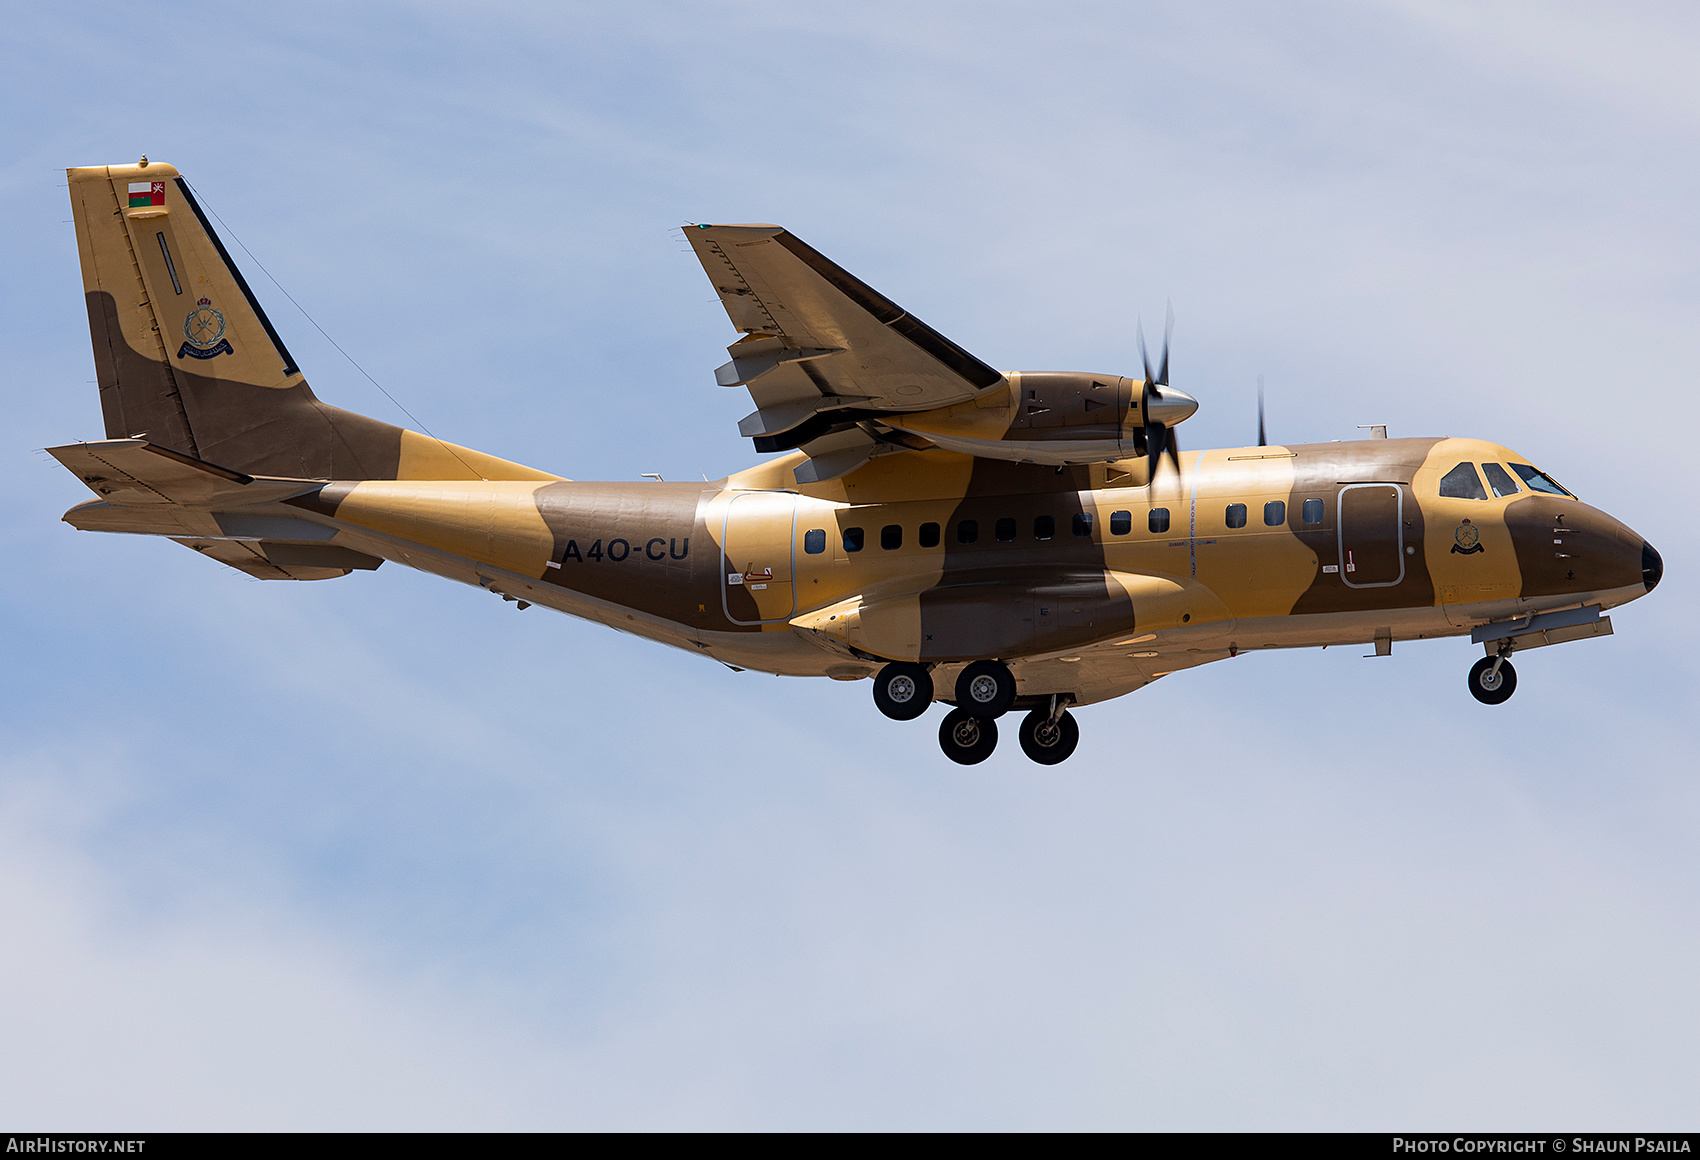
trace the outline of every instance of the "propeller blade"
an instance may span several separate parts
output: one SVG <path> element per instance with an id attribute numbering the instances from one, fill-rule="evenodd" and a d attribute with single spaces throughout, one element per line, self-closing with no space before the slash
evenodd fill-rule
<path id="1" fill-rule="evenodd" d="M 1142 320 L 1138 320 L 1137 325 L 1139 347 L 1145 376 L 1145 388 L 1146 395 L 1142 396 L 1142 403 L 1147 398 L 1154 378 L 1143 332 Z"/>
<path id="2" fill-rule="evenodd" d="M 1181 471 L 1180 462 L 1180 450 L 1175 432 L 1171 430 L 1168 434 L 1165 451 L 1175 469 L 1179 481 Z"/>
<path id="3" fill-rule="evenodd" d="M 1267 446 L 1265 423 L 1264 387 L 1264 376 L 1260 374 L 1258 378 L 1258 447 Z"/>
<path id="4" fill-rule="evenodd" d="M 1169 382 L 1169 357 L 1170 343 L 1174 326 L 1175 317 L 1171 301 L 1166 303 L 1166 317 L 1163 346 L 1156 381 L 1159 386 L 1167 386 Z"/>

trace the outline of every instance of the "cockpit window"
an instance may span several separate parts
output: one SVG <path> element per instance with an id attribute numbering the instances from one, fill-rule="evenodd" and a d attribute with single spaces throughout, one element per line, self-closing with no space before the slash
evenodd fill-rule
<path id="1" fill-rule="evenodd" d="M 1439 493 L 1440 497 L 1479 500 L 1485 500 L 1487 496 L 1473 465 L 1467 462 L 1457 465 L 1443 476 L 1440 482 Z"/>
<path id="2" fill-rule="evenodd" d="M 1529 465 L 1514 463 L 1510 467 L 1532 491 L 1575 498 L 1573 494 L 1558 484 L 1552 478 Z"/>
<path id="3" fill-rule="evenodd" d="M 1501 498 L 1511 495 L 1518 494 L 1520 490 L 1516 483 L 1499 463 L 1481 463 L 1482 471 L 1487 481 L 1490 490 L 1495 498 Z"/>

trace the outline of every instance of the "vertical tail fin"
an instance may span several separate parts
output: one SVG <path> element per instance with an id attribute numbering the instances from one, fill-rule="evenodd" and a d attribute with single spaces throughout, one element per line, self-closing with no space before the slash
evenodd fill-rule
<path id="1" fill-rule="evenodd" d="M 157 445 L 249 474 L 315 479 L 480 478 L 558 478 L 319 402 L 181 176 L 171 166 L 144 160 L 141 164 L 67 170 L 107 438 L 143 437 Z"/>

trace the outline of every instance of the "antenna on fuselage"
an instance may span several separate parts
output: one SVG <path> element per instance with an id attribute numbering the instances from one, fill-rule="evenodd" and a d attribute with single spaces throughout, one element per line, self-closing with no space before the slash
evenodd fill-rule
<path id="1" fill-rule="evenodd" d="M 1264 376 L 1260 373 L 1258 379 L 1257 399 L 1258 415 L 1258 447 L 1267 446 L 1265 419 L 1265 401 Z"/>

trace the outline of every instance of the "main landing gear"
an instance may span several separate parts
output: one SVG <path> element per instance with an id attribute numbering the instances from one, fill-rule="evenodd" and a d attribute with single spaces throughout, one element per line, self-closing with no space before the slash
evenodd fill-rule
<path id="1" fill-rule="evenodd" d="M 939 730 L 940 747 L 951 761 L 964 765 L 978 764 L 992 755 L 998 739 L 996 720 L 1011 708 L 1016 698 L 1016 683 L 1007 665 L 995 660 L 983 660 L 964 667 L 954 686 L 956 707 L 947 714 Z M 1025 715 L 1017 736 L 1027 757 L 1040 764 L 1056 765 L 1070 757 L 1079 743 L 1079 727 L 1067 708 L 1067 696 L 1055 695 Z M 912 720 L 922 715 L 934 698 L 934 684 L 926 666 L 907 662 L 891 662 L 874 677 L 874 699 L 882 714 L 896 720 Z"/>
<path id="2" fill-rule="evenodd" d="M 915 719 L 925 713 L 932 703 L 934 692 L 933 680 L 927 670 L 921 665 L 894 661 L 881 669 L 874 678 L 874 698 L 876 705 L 883 714 L 892 719 L 902 721 Z"/>
<path id="3" fill-rule="evenodd" d="M 940 725 L 939 736 L 940 746 L 947 757 L 958 764 L 971 765 L 980 763 L 991 755 L 997 743 L 998 733 L 995 719 L 977 717 L 967 709 L 959 707 L 951 711 Z"/>
<path id="4" fill-rule="evenodd" d="M 966 666 L 957 679 L 955 690 L 957 704 L 986 719 L 993 719 L 1000 716 L 1010 708 L 1016 696 L 1016 683 L 1008 667 L 999 661 L 983 660 Z"/>
<path id="5" fill-rule="evenodd" d="M 1027 756 L 1037 763 L 1045 765 L 1059 764 L 1073 754 L 1079 740 L 1079 729 L 1075 720 L 1067 710 L 1062 697 L 1053 695 L 1050 706 L 1035 708 L 1024 718 L 1018 734 L 1020 745 Z"/>
<path id="6" fill-rule="evenodd" d="M 1482 658 L 1470 670 L 1468 681 L 1470 692 L 1480 702 L 1491 705 L 1501 704 L 1510 698 L 1516 687 L 1516 673 L 1509 660 L 1510 650 L 1504 650 L 1496 655 Z"/>

